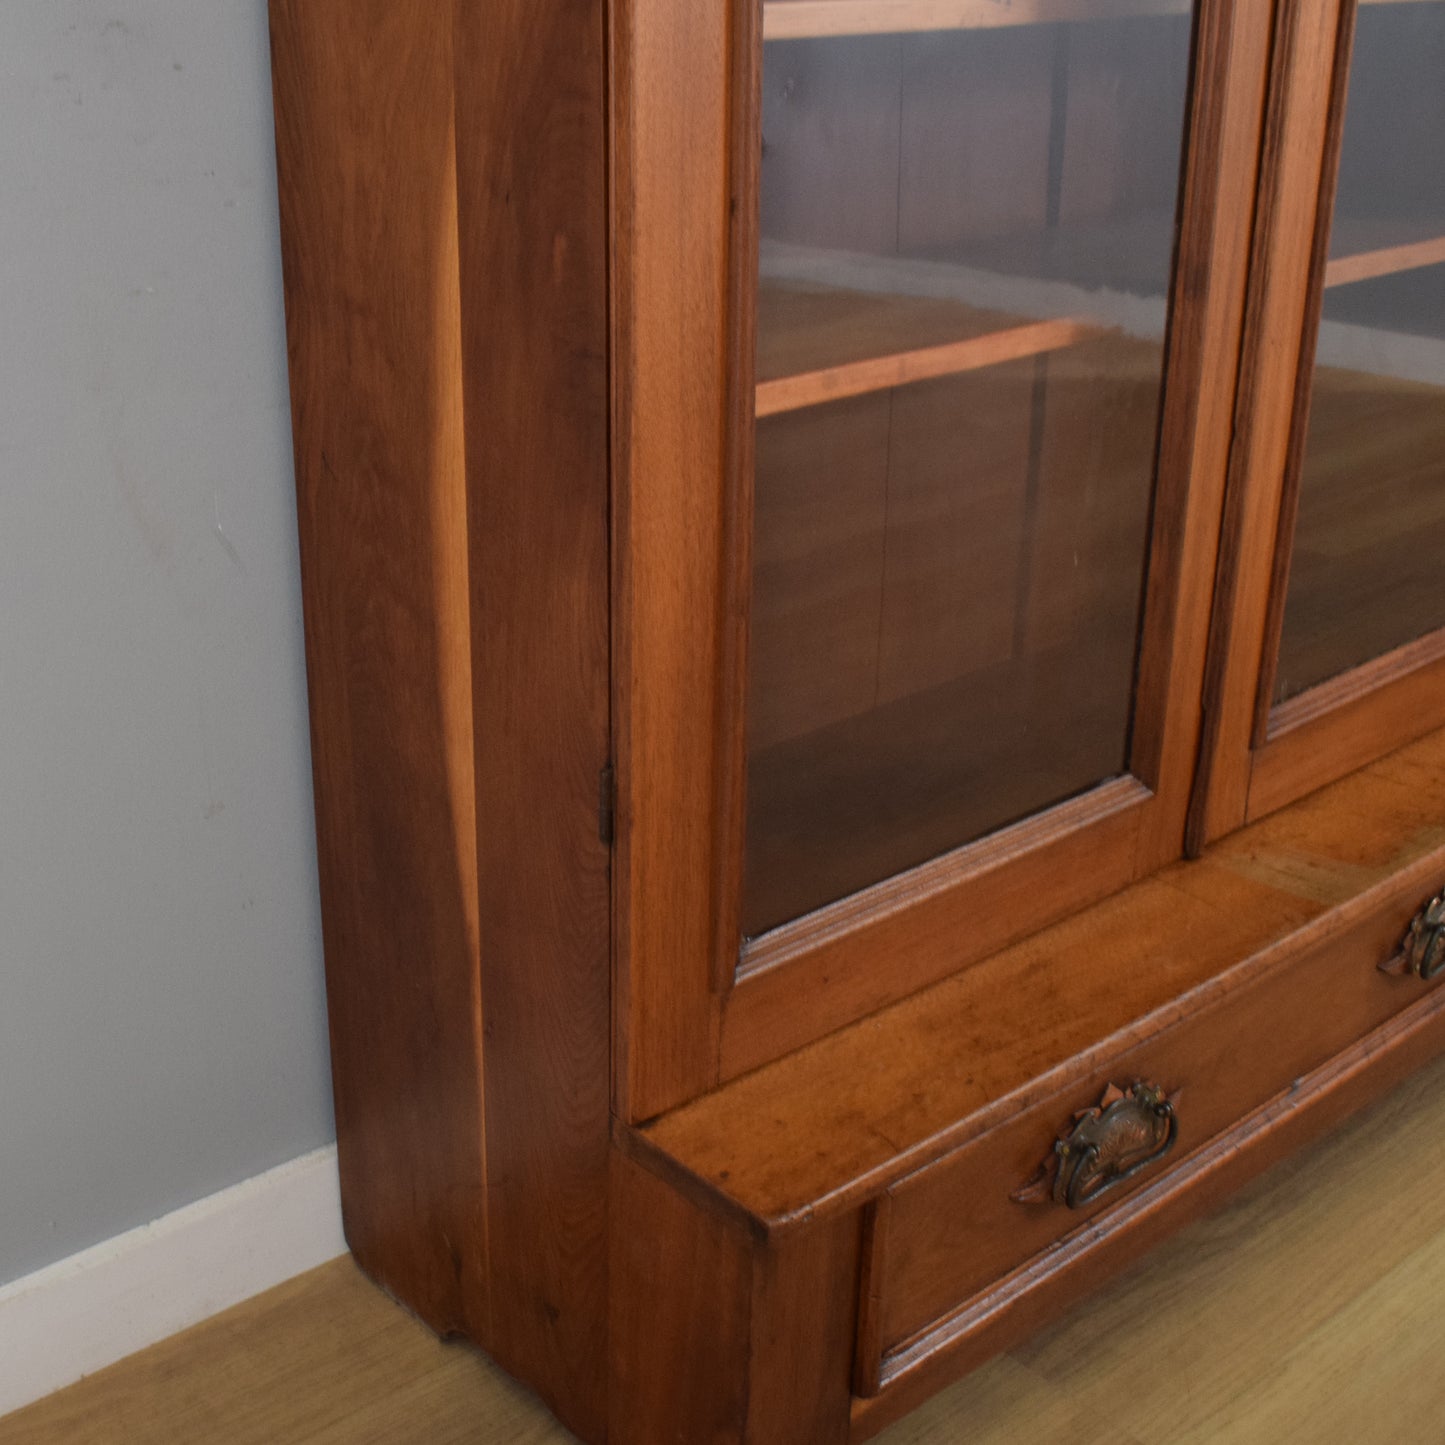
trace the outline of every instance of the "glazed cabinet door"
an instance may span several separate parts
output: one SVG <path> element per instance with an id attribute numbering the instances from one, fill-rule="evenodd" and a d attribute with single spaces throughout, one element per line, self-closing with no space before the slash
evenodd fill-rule
<path id="1" fill-rule="evenodd" d="M 1438 0 L 1373 0 L 1332 5 L 1309 0 L 1284 9 L 1276 80 L 1280 99 L 1271 120 L 1241 406 L 1239 463 L 1231 480 L 1232 588 L 1221 590 L 1216 630 L 1220 662 L 1206 750 L 1206 777 L 1192 831 L 1199 843 L 1271 811 L 1445 723 L 1445 598 L 1436 551 L 1445 541 L 1445 163 L 1445 4 Z"/>
<path id="2" fill-rule="evenodd" d="M 1179 856 L 1193 780 L 1209 611 L 1228 459 L 1274 5 L 1258 0 L 769 0 L 762 5 L 625 0 L 613 30 L 616 691 L 619 790 L 617 978 L 620 1112 L 640 1120 L 930 983 Z"/>

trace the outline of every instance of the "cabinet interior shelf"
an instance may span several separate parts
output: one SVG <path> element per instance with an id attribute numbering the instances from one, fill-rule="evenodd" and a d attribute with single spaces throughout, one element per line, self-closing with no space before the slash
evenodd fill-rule
<path id="1" fill-rule="evenodd" d="M 759 299 L 766 319 L 755 408 L 759 419 L 1060 351 L 1108 334 L 1115 329 L 1105 317 L 1080 315 L 1044 318 L 981 310 L 955 300 L 850 290 L 833 280 L 815 285 L 764 280 Z M 1335 227 L 1338 254 L 1327 264 L 1324 285 L 1333 288 L 1445 263 L 1445 236 L 1438 225 L 1413 227 L 1420 234 L 1401 242 L 1397 237 L 1410 231 L 1397 223 L 1340 220 Z M 831 269 L 825 260 L 818 269 L 825 276 Z M 1027 285 L 1029 278 L 1007 278 Z"/>
<path id="2" fill-rule="evenodd" d="M 1099 328 L 1083 320 L 1064 319 L 1024 324 L 961 341 L 850 362 L 760 383 L 757 389 L 757 417 L 762 418 L 926 380 L 937 379 L 1039 355 L 1073 345 L 1085 337 L 1099 334 Z"/>
<path id="3" fill-rule="evenodd" d="M 1327 289 L 1439 264 L 1445 263 L 1445 235 L 1438 235 L 1409 243 L 1358 251 L 1331 259 L 1327 264 L 1324 283 Z"/>
<path id="4" fill-rule="evenodd" d="M 971 29 L 1018 27 L 1049 23 L 1078 23 L 1102 20 L 1184 15 L 1192 10 L 1192 0 L 767 0 L 764 6 L 764 37 L 765 41 Z M 1359 0 L 1363 4 L 1430 3 L 1426 0 Z"/>

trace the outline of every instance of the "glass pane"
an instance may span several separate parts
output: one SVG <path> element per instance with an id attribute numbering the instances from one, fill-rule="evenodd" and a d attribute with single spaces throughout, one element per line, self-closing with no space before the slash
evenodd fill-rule
<path id="1" fill-rule="evenodd" d="M 1445 78 L 1445 3 L 1363 6 L 1359 12 L 1301 485 L 1299 511 L 1275 687 L 1278 702 L 1445 625 L 1445 589 L 1438 561 L 1445 546 Z"/>
<path id="2" fill-rule="evenodd" d="M 1190 58 L 1191 20 L 1181 3 L 1140 18 L 1138 2 L 1096 0 L 896 6 L 861 0 L 810 7 L 825 34 L 808 35 L 807 6 L 765 5 L 761 245 L 746 931 L 756 934 L 1122 774 L 1128 753 Z M 888 11 L 965 17 L 955 28 L 885 33 Z"/>

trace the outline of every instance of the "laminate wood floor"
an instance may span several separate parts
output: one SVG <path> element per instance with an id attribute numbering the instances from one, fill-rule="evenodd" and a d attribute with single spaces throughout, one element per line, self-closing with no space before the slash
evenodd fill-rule
<path id="1" fill-rule="evenodd" d="M 1219 1215 L 1192 1227 L 1032 1343 L 982 1369 L 879 1438 L 889 1445 L 1177 1445 L 1224 1442 L 1230 1445 L 1445 1445 L 1445 1373 L 1438 1364 L 1445 1295 L 1445 1067 L 1443 1060 L 1324 1143 L 1271 1173 Z M 498 1445 L 558 1445 L 571 1440 L 532 1397 L 467 1346 L 442 1343 L 363 1278 L 349 1260 L 338 1260 L 0 1421 L 0 1445 Z"/>

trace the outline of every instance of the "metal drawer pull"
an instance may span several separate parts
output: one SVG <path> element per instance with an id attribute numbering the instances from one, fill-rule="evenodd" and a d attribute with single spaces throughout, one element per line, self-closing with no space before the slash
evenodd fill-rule
<path id="1" fill-rule="evenodd" d="M 1053 1154 L 1034 1181 L 1011 1196 L 1020 1203 L 1053 1201 L 1074 1210 L 1085 1207 L 1169 1154 L 1178 1139 L 1178 1120 L 1174 1104 L 1155 1084 L 1135 1083 L 1126 1093 L 1111 1084 L 1098 1105 L 1079 1114 L 1071 1131 L 1056 1143 Z"/>
<path id="2" fill-rule="evenodd" d="M 1432 898 L 1412 921 L 1398 952 L 1381 966 L 1382 971 L 1397 975 L 1412 974 L 1428 983 L 1445 973 L 1445 892 Z"/>

